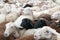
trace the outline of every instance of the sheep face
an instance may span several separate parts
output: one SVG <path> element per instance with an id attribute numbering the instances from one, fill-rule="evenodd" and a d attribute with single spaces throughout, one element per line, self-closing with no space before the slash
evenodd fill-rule
<path id="1" fill-rule="evenodd" d="M 34 38 L 37 40 L 47 38 L 45 39 L 50 39 L 50 38 L 52 34 L 47 30 L 45 29 L 47 28 L 42 28 L 44 29 L 41 29 L 34 34 Z"/>
<path id="2" fill-rule="evenodd" d="M 6 23 L 6 30 L 5 28 L 4 36 L 7 37 L 12 33 L 14 32 L 15 28 L 13 24 L 12 23 L 8 23 L 7 25 Z"/>

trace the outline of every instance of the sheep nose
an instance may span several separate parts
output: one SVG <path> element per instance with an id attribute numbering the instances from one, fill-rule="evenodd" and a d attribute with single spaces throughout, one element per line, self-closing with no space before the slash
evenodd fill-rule
<path id="1" fill-rule="evenodd" d="M 8 37 L 9 35 L 8 34 L 4 34 L 4 37 Z"/>

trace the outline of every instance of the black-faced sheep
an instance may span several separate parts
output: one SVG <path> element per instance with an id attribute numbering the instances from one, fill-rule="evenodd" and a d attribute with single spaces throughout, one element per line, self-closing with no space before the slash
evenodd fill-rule
<path id="1" fill-rule="evenodd" d="M 25 18 L 24 20 L 23 18 L 21 25 L 19 25 L 26 29 L 30 29 L 34 28 L 32 21 L 29 19 Z"/>

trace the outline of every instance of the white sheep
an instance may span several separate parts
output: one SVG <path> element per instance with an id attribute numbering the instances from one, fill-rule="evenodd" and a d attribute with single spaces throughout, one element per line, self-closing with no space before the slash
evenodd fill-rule
<path id="1" fill-rule="evenodd" d="M 5 3 L 3 7 L 3 8 L 0 9 L 0 13 L 2 14 L 6 14 L 7 16 L 8 12 L 10 12 L 10 8 L 11 9 L 8 3 Z"/>
<path id="2" fill-rule="evenodd" d="M 4 36 L 7 37 L 13 33 L 14 33 L 13 35 L 16 37 L 19 37 L 20 36 L 21 37 L 21 36 L 26 36 L 26 35 L 29 35 L 35 33 L 36 29 L 28 29 L 27 31 L 26 29 L 23 29 L 22 30 L 17 28 L 17 27 L 13 26 L 14 25 L 13 22 L 10 22 L 5 25 L 6 26 L 5 32 L 4 32 Z M 19 34 L 18 34 L 18 31 L 19 31 Z M 15 34 L 16 32 L 17 34 Z M 18 36 L 18 35 L 20 35 Z"/>
<path id="3" fill-rule="evenodd" d="M 7 0 L 5 0 L 0 0 L 0 2 L 3 2 Z"/>
<path id="4" fill-rule="evenodd" d="M 42 38 L 42 39 L 45 38 L 50 39 L 52 35 L 53 34 L 57 36 L 59 35 L 60 37 L 60 35 L 57 31 L 56 33 L 56 30 L 51 28 L 48 26 L 44 26 L 44 27 L 35 32 L 34 36 L 35 40 L 38 40 Z"/>
<path id="5" fill-rule="evenodd" d="M 55 19 L 60 20 L 60 12 L 58 11 L 56 12 L 55 12 L 51 15 L 51 19 Z"/>
<path id="6" fill-rule="evenodd" d="M 0 24 L 4 22 L 6 22 L 6 16 L 10 10 L 9 4 L 7 3 L 5 4 L 3 3 L 4 6 L 0 9 Z"/>
<path id="7" fill-rule="evenodd" d="M 14 21 L 18 18 L 18 14 L 16 13 L 10 13 L 6 15 L 6 22 L 9 22 Z"/>
<path id="8" fill-rule="evenodd" d="M 15 26 L 19 28 L 21 23 L 22 23 L 22 20 L 26 18 L 31 20 L 32 22 L 34 20 L 32 11 L 31 10 L 27 8 L 28 9 L 24 9 L 23 11 L 23 15 L 20 16 L 20 18 L 19 16 L 15 22 L 14 21 Z M 26 13 L 26 11 L 27 11 L 27 12 Z"/>
<path id="9" fill-rule="evenodd" d="M 41 11 L 42 11 L 52 8 L 58 5 L 56 3 L 47 1 L 48 2 L 45 1 L 43 2 L 41 2 L 40 5 L 42 4 L 41 9 L 40 7 Z"/>
<path id="10" fill-rule="evenodd" d="M 16 0 L 8 0 L 8 3 L 16 3 Z"/>
<path id="11" fill-rule="evenodd" d="M 12 34 L 16 37 L 18 37 L 21 36 L 19 37 L 29 35 L 35 33 L 36 29 L 31 29 L 25 30 L 27 29 L 22 29 L 22 30 L 18 28 L 16 26 L 15 27 L 13 22 L 12 22 L 10 22 L 5 25 L 6 27 L 4 34 L 5 37 L 7 37 L 13 33 L 15 34 Z M 20 28 L 22 28 L 21 26 Z M 18 33 L 19 31 L 19 35 Z M 31 32 L 32 32 L 32 33 L 31 34 Z"/>
<path id="12" fill-rule="evenodd" d="M 54 2 L 60 5 L 60 0 L 53 0 Z"/>
<path id="13" fill-rule="evenodd" d="M 4 2 L 0 2 L 0 9 L 3 8 L 5 3 Z"/>
<path id="14" fill-rule="evenodd" d="M 26 18 L 32 20 L 33 20 L 32 11 L 28 12 L 24 11 L 24 14 L 17 18 L 14 22 L 10 22 L 5 25 L 9 25 L 7 27 L 11 26 L 14 27 L 18 28 L 22 28 L 24 27 L 20 26 L 22 22 L 23 19 Z M 30 14 L 30 12 L 31 12 L 31 13 Z M 7 30 L 8 30 L 8 29 L 7 28 Z"/>
<path id="15" fill-rule="evenodd" d="M 3 18 L 3 17 L 0 19 L 7 20 L 5 22 L 15 21 L 20 15 L 20 14 L 23 10 L 23 8 L 22 7 L 16 8 L 16 5 L 15 4 L 11 4 L 5 3 L 4 7 L 0 9 L 0 14 L 3 14 L 5 16 L 4 19 Z M 1 21 L 2 21 L 3 20 L 1 20 Z M 3 21 L 3 22 L 4 22 L 5 21 Z"/>
<path id="16" fill-rule="evenodd" d="M 39 12 L 33 11 L 33 15 L 36 20 L 37 18 L 38 17 L 42 14 L 47 14 L 51 15 L 55 13 L 54 12 L 60 11 L 60 6 L 57 6 L 53 7 L 53 8 L 42 11 Z"/>
<path id="17" fill-rule="evenodd" d="M 16 27 L 12 26 L 13 24 L 12 23 L 14 22 L 11 22 L 6 24 L 6 28 L 4 34 L 5 37 L 8 37 L 12 32 L 14 36 L 15 37 L 19 37 L 19 35 L 18 31 Z"/>
<path id="18" fill-rule="evenodd" d="M 20 8 L 16 8 L 16 5 L 12 4 L 9 6 L 11 7 L 10 12 L 7 13 L 10 13 L 6 15 L 6 21 L 11 22 L 9 21 L 14 21 L 19 17 L 21 12 L 22 12 L 23 8 L 19 7 Z"/>

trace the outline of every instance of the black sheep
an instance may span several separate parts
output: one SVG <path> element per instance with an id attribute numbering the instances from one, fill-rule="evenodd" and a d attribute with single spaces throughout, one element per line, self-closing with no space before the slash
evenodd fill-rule
<path id="1" fill-rule="evenodd" d="M 31 20 L 26 18 L 22 20 L 21 26 L 26 29 L 32 29 L 33 28 L 33 24 Z"/>
<path id="2" fill-rule="evenodd" d="M 27 4 L 22 8 L 31 7 L 33 7 L 33 5 Z"/>
<path id="3" fill-rule="evenodd" d="M 44 19 L 41 19 L 37 20 L 37 21 L 34 26 L 34 28 L 42 28 L 43 26 L 47 26 L 47 24 L 45 20 Z"/>

